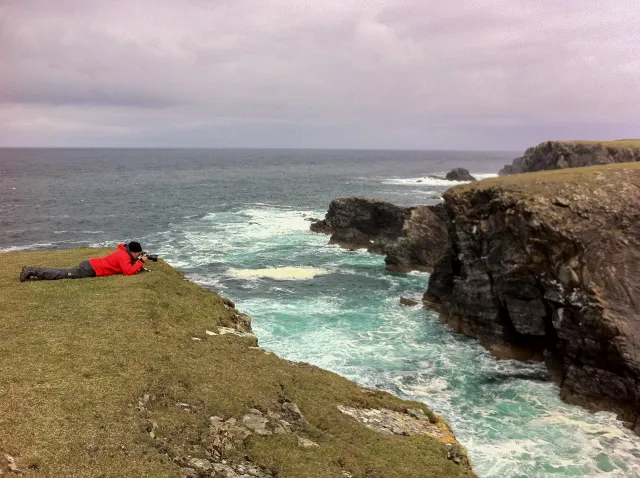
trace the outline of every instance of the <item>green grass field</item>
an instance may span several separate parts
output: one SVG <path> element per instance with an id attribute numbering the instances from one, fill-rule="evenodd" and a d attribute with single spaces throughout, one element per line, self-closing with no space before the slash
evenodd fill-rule
<path id="1" fill-rule="evenodd" d="M 250 338 L 231 335 L 208 336 L 205 331 L 235 324 L 235 310 L 225 308 L 223 298 L 190 282 L 162 261 L 149 265 L 153 272 L 129 277 L 117 276 L 77 280 L 18 282 L 22 265 L 68 267 L 110 251 L 85 248 L 67 251 L 0 253 L 0 456 L 0 471 L 9 472 L 5 454 L 13 457 L 25 476 L 54 477 L 181 477 L 179 458 L 187 456 L 206 457 L 212 445 L 209 441 L 209 416 L 240 419 L 252 406 L 266 412 L 286 399 L 297 404 L 309 423 L 301 433 L 321 446 L 302 449 L 291 435 L 252 436 L 226 459 L 245 459 L 275 472 L 278 478 L 341 477 L 346 470 L 356 477 L 458 477 L 475 475 L 446 459 L 445 445 L 432 437 L 384 435 L 366 428 L 337 409 L 337 405 L 370 408 L 384 407 L 401 412 L 410 406 L 431 413 L 424 405 L 401 400 L 389 394 L 365 389 L 337 375 L 306 364 L 288 362 L 257 348 Z M 152 398 L 142 411 L 138 399 L 146 394 Z M 192 404 L 187 412 L 176 403 Z M 150 423 L 155 423 L 154 436 L 149 435 Z"/>

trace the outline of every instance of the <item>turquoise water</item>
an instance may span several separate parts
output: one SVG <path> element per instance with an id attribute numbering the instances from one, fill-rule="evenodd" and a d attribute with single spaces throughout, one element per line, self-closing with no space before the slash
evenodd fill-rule
<path id="1" fill-rule="evenodd" d="M 592 414 L 559 401 L 557 386 L 547 381 L 546 370 L 542 364 L 494 359 L 475 341 L 451 332 L 430 310 L 399 305 L 400 296 L 419 299 L 427 286 L 427 273 L 393 274 L 385 272 L 383 258 L 362 251 L 351 252 L 327 244 L 327 236 L 310 233 L 307 217 L 321 215 L 322 211 L 300 210 L 257 203 L 246 209 L 208 214 L 191 220 L 166 234 L 186 249 L 167 246 L 159 251 L 188 272 L 195 281 L 235 298 L 239 308 L 253 317 L 253 325 L 262 347 L 290 360 L 306 361 L 336 372 L 366 386 L 380 388 L 406 398 L 424 402 L 450 421 L 460 441 L 467 447 L 477 473 L 483 477 L 527 477 L 640 476 L 640 452 L 637 437 L 621 426 L 610 413 Z M 273 273 L 251 271 L 292 267 L 322 273 L 309 280 L 278 280 L 254 275 Z M 213 262 L 222 273 L 208 273 Z"/>
<path id="2" fill-rule="evenodd" d="M 466 446 L 478 475 L 485 478 L 546 477 L 640 477 L 640 440 L 607 413 L 592 414 L 559 401 L 557 386 L 547 381 L 545 368 L 539 364 L 494 359 L 475 341 L 451 332 L 429 310 L 398 305 L 401 296 L 419 299 L 426 288 L 428 276 L 424 273 L 386 274 L 382 257 L 362 252 L 349 252 L 327 244 L 329 237 L 310 233 L 308 217 L 323 217 L 331 198 L 358 195 L 376 197 L 403 205 L 433 203 L 451 183 L 424 178 L 458 165 L 482 173 L 494 172 L 517 155 L 512 153 L 389 151 L 191 150 L 0 150 L 0 251 L 73 248 L 81 245 L 114 246 L 118 241 L 136 239 L 203 286 L 212 288 L 235 301 L 241 310 L 251 315 L 261 346 L 288 359 L 310 362 L 343 375 L 366 386 L 380 388 L 406 398 L 424 402 L 450 422 L 460 442 Z M 283 272 L 292 280 L 276 280 L 269 277 Z"/>

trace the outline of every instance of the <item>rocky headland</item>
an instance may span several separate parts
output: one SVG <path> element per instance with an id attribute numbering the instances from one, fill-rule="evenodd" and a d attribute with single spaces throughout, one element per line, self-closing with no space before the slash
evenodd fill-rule
<path id="1" fill-rule="evenodd" d="M 442 320 L 466 335 L 477 338 L 498 355 L 522 358 L 544 358 L 552 375 L 560 383 L 562 399 L 593 409 L 614 411 L 631 428 L 640 433 L 640 162 L 508 176 L 455 187 L 444 194 L 448 228 L 448 246 L 430 278 L 424 301 L 440 310 Z M 583 147 L 545 143 L 527 157 L 536 157 L 544 151 L 583 151 Z M 594 146 L 591 150 L 611 153 L 604 147 Z M 579 165 L 565 153 L 564 160 L 573 165 Z M 629 150 L 624 157 L 634 154 Z"/>
<path id="2" fill-rule="evenodd" d="M 631 428 L 640 433 L 640 254 L 640 163 L 621 164 L 508 176 L 454 187 L 444 194 L 444 205 L 403 208 L 379 201 L 360 198 L 344 198 L 333 201 L 325 219 L 313 225 L 312 230 L 333 234 L 331 240 L 348 247 L 364 247 L 373 252 L 386 254 L 386 266 L 392 270 L 433 269 L 424 298 L 425 304 L 440 311 L 441 318 L 456 330 L 477 339 L 499 357 L 545 360 L 552 377 L 561 384 L 561 398 L 591 409 L 614 411 Z"/>
<path id="3" fill-rule="evenodd" d="M 446 215 L 442 205 L 410 207 L 405 208 L 382 201 L 357 197 L 333 199 L 324 219 L 311 224 L 310 230 L 320 233 L 331 234 L 330 243 L 337 244 L 348 249 L 365 248 L 371 252 L 385 255 L 385 262 L 389 270 L 399 271 L 420 270 L 430 271 L 444 251 L 447 243 Z"/>
<path id="4" fill-rule="evenodd" d="M 110 250 L 82 249 L 66 251 L 0 253 L 0 371 L 0 476 L 76 477 L 105 476 L 212 478 L 414 477 L 418 476 L 473 477 L 469 461 L 446 422 L 421 403 L 402 400 L 385 392 L 364 388 L 342 377 L 309 364 L 286 361 L 258 347 L 249 317 L 237 310 L 234 303 L 191 282 L 161 260 L 148 266 L 153 272 L 128 277 L 116 276 L 78 280 L 19 282 L 18 275 L 24 263 L 67 267 Z"/>
<path id="5" fill-rule="evenodd" d="M 499 175 L 507 175 L 539 171 L 581 167 L 640 161 L 640 140 L 621 140 L 600 142 L 582 141 L 569 142 L 563 141 L 548 141 L 527 149 L 522 157 L 514 159 L 511 165 L 507 165 L 499 171 Z"/>

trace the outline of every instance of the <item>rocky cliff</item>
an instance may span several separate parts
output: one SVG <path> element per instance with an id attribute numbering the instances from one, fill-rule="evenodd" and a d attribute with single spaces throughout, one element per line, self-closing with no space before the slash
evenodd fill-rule
<path id="1" fill-rule="evenodd" d="M 310 229 L 315 232 L 331 234 L 330 242 L 349 249 L 364 248 L 372 252 L 386 255 L 385 261 L 389 270 L 399 271 L 418 270 L 432 270 L 435 263 L 444 252 L 447 242 L 446 214 L 442 205 L 407 208 L 376 200 L 356 197 L 334 199 L 331 203 L 324 219 L 311 224 Z"/>
<path id="2" fill-rule="evenodd" d="M 507 165 L 499 171 L 499 175 L 506 175 L 547 170 L 551 170 L 599 165 L 640 161 L 640 140 L 622 140 L 620 141 L 598 142 L 567 142 L 549 141 L 527 149 L 522 157 L 516 158 L 511 165 Z"/>
<path id="3" fill-rule="evenodd" d="M 625 164 L 510 176 L 452 188 L 444 196 L 449 223 L 449 246 L 430 278 L 425 300 L 440 309 L 442 319 L 461 332 L 478 339 L 496 353 L 522 357 L 544 357 L 552 374 L 561 384 L 561 395 L 565 400 L 591 408 L 615 411 L 631 427 L 640 433 L 640 163 Z M 554 143 L 546 143 L 541 150 L 555 148 Z"/>
<path id="4" fill-rule="evenodd" d="M 310 229 L 315 232 L 331 234 L 330 243 L 338 244 L 346 248 L 369 248 L 374 244 L 380 244 L 390 240 L 394 240 L 400 237 L 405 220 L 411 215 L 411 209 L 398 206 L 382 201 L 357 197 L 338 198 L 331 201 L 328 211 L 324 219 L 311 224 Z"/>

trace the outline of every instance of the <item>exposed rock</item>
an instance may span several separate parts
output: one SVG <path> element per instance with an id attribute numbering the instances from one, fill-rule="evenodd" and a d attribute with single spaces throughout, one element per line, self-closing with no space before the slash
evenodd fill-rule
<path id="1" fill-rule="evenodd" d="M 467 169 L 463 168 L 454 168 L 444 176 L 446 180 L 455 181 L 477 181 L 470 173 Z"/>
<path id="2" fill-rule="evenodd" d="M 400 303 L 401 305 L 410 306 L 414 306 L 418 304 L 418 302 L 409 298 L 401 297 L 400 299 Z"/>
<path id="3" fill-rule="evenodd" d="M 257 337 L 251 332 L 243 332 L 237 329 L 228 327 L 218 327 L 218 335 L 223 335 L 230 334 L 235 335 L 241 337 L 247 337 L 251 339 L 256 344 L 253 346 L 257 345 Z"/>
<path id="4" fill-rule="evenodd" d="M 546 170 L 550 170 L 619 163 L 640 161 L 640 147 L 633 148 L 620 146 L 616 146 L 615 142 L 601 143 L 589 143 L 549 141 L 527 149 L 522 157 L 514 159 L 511 165 L 507 165 L 499 171 L 499 175 L 506 175 Z"/>
<path id="5" fill-rule="evenodd" d="M 315 442 L 309 439 L 302 437 L 298 437 L 298 446 L 305 448 L 319 447 L 319 445 Z"/>
<path id="6" fill-rule="evenodd" d="M 438 215 L 443 208 L 424 206 L 418 206 L 413 209 L 403 225 L 402 234 L 395 242 L 388 243 L 384 248 L 386 255 L 385 262 L 389 270 L 404 271 L 416 269 L 430 271 L 446 249 L 447 239 L 447 225 Z"/>
<path id="7" fill-rule="evenodd" d="M 366 427 L 383 434 L 403 436 L 422 435 L 427 435 L 441 442 L 447 450 L 447 455 L 449 459 L 466 468 L 471 469 L 470 463 L 462 446 L 458 444 L 450 428 L 435 416 L 429 416 L 420 409 L 409 409 L 404 412 L 400 412 L 387 409 L 362 409 L 339 405 L 338 409 L 343 413 L 354 418 Z"/>
<path id="8" fill-rule="evenodd" d="M 517 356 L 522 352 L 545 358 L 551 372 L 561 383 L 561 398 L 590 408 L 612 410 L 635 427 L 640 421 L 640 231 L 640 163 L 561 171 L 550 174 L 495 179 L 453 188 L 445 193 L 445 205 L 449 218 L 449 249 L 436 266 L 425 295 L 426 302 L 439 307 L 442 319 L 464 334 L 475 337 L 492 350 Z"/>
<path id="9" fill-rule="evenodd" d="M 259 411 L 255 410 L 251 413 L 243 416 L 242 421 L 243 425 L 256 434 L 264 436 L 270 435 L 273 433 L 267 429 L 268 418 L 264 417 Z"/>
<path id="10" fill-rule="evenodd" d="M 347 248 L 365 248 L 372 253 L 386 254 L 385 261 L 389 270 L 404 272 L 410 270 L 432 270 L 433 266 L 445 249 L 447 229 L 445 222 L 445 213 L 442 205 L 432 206 L 420 206 L 413 208 L 404 208 L 380 201 L 361 198 L 341 198 L 332 201 L 325 218 L 311 225 L 311 230 L 317 232 L 331 234 L 330 243 L 335 243 Z"/>
<path id="11" fill-rule="evenodd" d="M 194 469 L 201 471 L 208 471 L 212 469 L 213 467 L 212 463 L 209 460 L 196 458 L 192 458 L 189 462 L 189 466 L 193 468 Z"/>
<path id="12" fill-rule="evenodd" d="M 295 424 L 299 427 L 303 427 L 307 425 L 307 420 L 302 413 L 299 408 L 296 404 L 291 402 L 286 401 L 281 404 L 282 410 L 289 419 L 289 422 L 285 422 L 288 426 L 290 422 Z"/>
<path id="13" fill-rule="evenodd" d="M 332 200 L 324 220 L 311 224 L 311 231 L 332 234 L 330 242 L 342 245 L 351 248 L 369 248 L 372 242 L 394 239 L 400 236 L 405 220 L 410 214 L 410 208 L 405 208 L 381 201 L 357 197 L 341 198 Z"/>
<path id="14" fill-rule="evenodd" d="M 471 464 L 464 448 L 460 445 L 456 443 L 446 444 L 447 452 L 447 458 L 457 464 L 466 468 L 471 468 Z"/>

